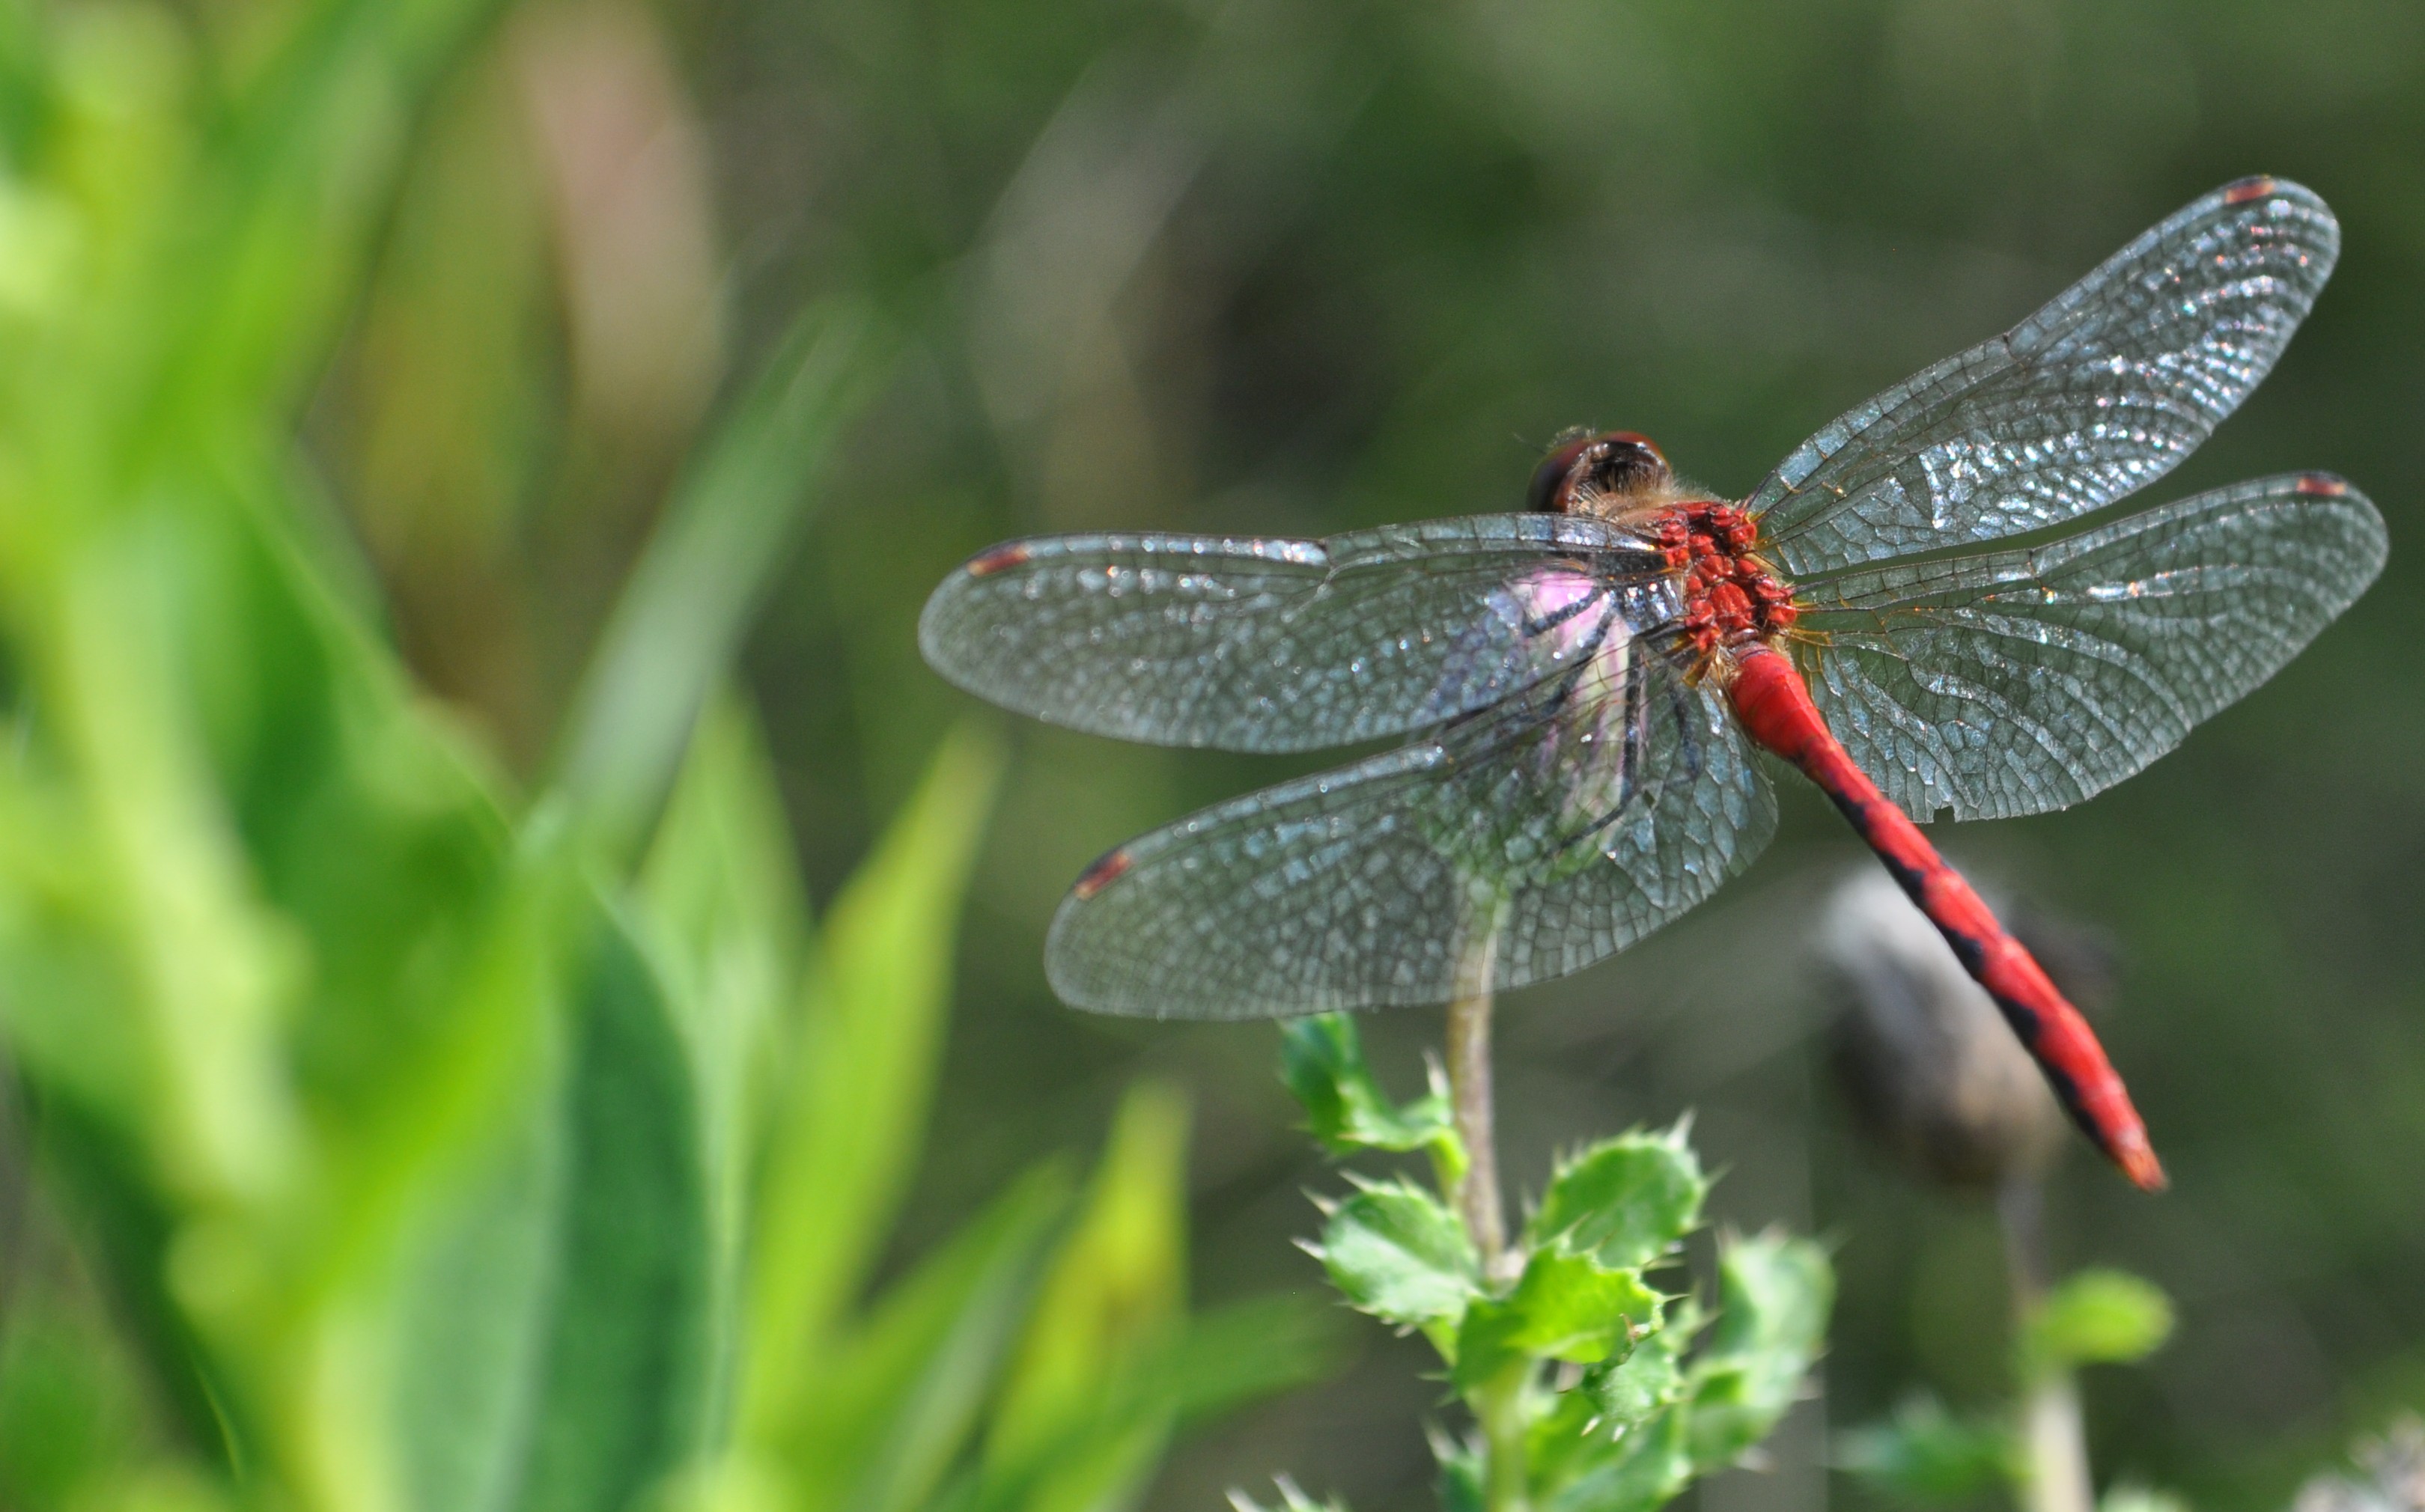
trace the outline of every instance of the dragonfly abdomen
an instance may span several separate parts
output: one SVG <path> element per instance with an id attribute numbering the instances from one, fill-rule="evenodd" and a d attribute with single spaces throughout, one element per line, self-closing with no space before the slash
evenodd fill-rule
<path id="1" fill-rule="evenodd" d="M 1752 740 L 1796 766 L 1830 797 L 1999 1007 L 2075 1121 L 2133 1183 L 2149 1191 L 2164 1187 L 2165 1176 L 2124 1085 L 2088 1025 L 1959 872 L 1946 863 L 1906 814 L 1883 794 L 1833 736 L 1789 657 L 1761 645 L 1740 651 L 1726 695 Z"/>

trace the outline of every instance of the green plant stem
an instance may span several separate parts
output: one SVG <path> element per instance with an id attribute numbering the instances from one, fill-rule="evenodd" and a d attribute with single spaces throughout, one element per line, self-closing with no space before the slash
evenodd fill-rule
<path id="1" fill-rule="evenodd" d="M 1507 1246 L 1496 1161 L 1490 1043 L 1493 997 L 1489 983 L 1492 945 L 1486 943 L 1480 951 L 1480 974 L 1468 977 L 1477 982 L 1450 1002 L 1446 1027 L 1446 1053 L 1455 1130 L 1468 1156 L 1465 1173 L 1450 1195 L 1480 1255 L 1486 1274 L 1497 1276 Z"/>
<path id="2" fill-rule="evenodd" d="M 1497 931 L 1495 919 L 1478 931 L 1460 965 L 1460 991 L 1449 1006 L 1446 1027 L 1446 1056 L 1455 1128 L 1467 1154 L 1467 1169 L 1451 1196 L 1489 1279 L 1504 1281 L 1515 1259 L 1508 1248 L 1496 1156 L 1490 1044 Z M 1483 1432 L 1486 1454 L 1485 1504 L 1489 1512 L 1524 1512 L 1529 1505 L 1526 1392 L 1531 1367 L 1512 1368 L 1474 1392 L 1469 1402 Z"/>
<path id="3" fill-rule="evenodd" d="M 2022 1488 L 2025 1512 L 2093 1512 L 2095 1498 L 2085 1443 L 2082 1411 L 2071 1371 L 2059 1365 L 2039 1363 L 2021 1383 L 2023 1393 L 2018 1427 L 2027 1461 L 2027 1485 Z M 2044 1302 L 2048 1286 L 2044 1239 L 2042 1189 L 2033 1178 L 2018 1175 L 2006 1181 L 1998 1194 L 1998 1213 L 2005 1245 L 2016 1329 L 2023 1333 Z"/>
<path id="4" fill-rule="evenodd" d="M 1471 1404 L 1483 1431 L 1486 1456 L 1485 1505 L 1488 1512 L 1529 1512 L 1528 1415 L 1524 1397 L 1532 1367 L 1526 1365 L 1513 1368 L 1476 1393 Z"/>

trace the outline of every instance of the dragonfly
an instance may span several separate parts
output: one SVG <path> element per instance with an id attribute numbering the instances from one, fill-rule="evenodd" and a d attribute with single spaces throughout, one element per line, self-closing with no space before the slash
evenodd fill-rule
<path id="1" fill-rule="evenodd" d="M 1172 746 L 1281 754 L 1404 738 L 1377 756 L 1209 807 L 1113 850 L 1079 876 L 1048 932 L 1047 976 L 1065 1001 L 1109 1012 L 1221 1020 L 1432 1003 L 1567 975 L 1625 948 L 1699 903 L 1763 849 L 1777 810 L 1760 750 L 1797 769 L 1832 800 L 2000 1009 L 2078 1126 L 2131 1182 L 2154 1191 L 2166 1178 L 2126 1088 L 2087 1023 L 1914 821 L 2013 818 L 2065 808 L 2138 772 L 2285 665 L 2374 580 L 2387 549 L 2381 516 L 2352 484 L 2314 470 L 2248 481 L 2118 517 L 2095 516 L 2177 466 L 2264 378 L 2324 285 L 2338 252 L 2337 222 L 2312 191 L 2261 176 L 2231 183 L 2159 223 L 2020 324 L 1871 398 L 1816 432 L 1739 501 L 1685 482 L 1652 441 L 1628 431 L 1565 436 L 1538 467 L 1522 511 L 1397 524 L 1319 539 L 1104 533 L 1016 540 L 978 552 L 934 591 L 919 626 L 923 654 L 948 680 L 1006 708 L 1080 731 Z"/>

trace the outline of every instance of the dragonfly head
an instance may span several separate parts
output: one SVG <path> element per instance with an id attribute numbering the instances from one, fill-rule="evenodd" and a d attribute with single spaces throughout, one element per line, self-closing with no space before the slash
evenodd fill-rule
<path id="1" fill-rule="evenodd" d="M 1675 475 L 1658 446 L 1636 433 L 1570 433 L 1561 438 L 1535 471 L 1528 494 L 1529 510 L 1570 514 L 1586 513 L 1612 517 L 1631 507 L 1662 501 L 1675 485 Z"/>

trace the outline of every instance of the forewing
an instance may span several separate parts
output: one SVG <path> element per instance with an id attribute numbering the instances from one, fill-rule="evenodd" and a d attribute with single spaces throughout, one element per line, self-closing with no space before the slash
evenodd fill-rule
<path id="1" fill-rule="evenodd" d="M 2061 809 L 2134 773 L 2178 743 L 2192 727 L 2263 683 L 2359 596 L 2379 571 L 2387 547 L 2382 518 L 2366 499 L 2337 477 L 2305 473 L 2252 482 L 2191 498 L 2048 546 L 1854 572 L 1807 586 L 1803 628 L 1823 633 L 1827 646 L 1803 658 L 1812 692 L 1835 733 L 1887 794 L 1919 820 L 1949 808 L 1956 819 L 2000 818 Z"/>
<path id="2" fill-rule="evenodd" d="M 1459 948 L 1477 918 L 1501 917 L 1492 981 L 1504 989 L 1571 973 L 1622 948 L 1698 902 L 1763 847 L 1774 826 L 1774 797 L 1714 692 L 1687 687 L 1662 660 L 1616 657 L 1425 740 L 1348 768 L 1223 804 L 1132 842 L 1097 865 L 1059 911 L 1047 946 L 1047 967 L 1057 992 L 1075 1006 L 1119 1013 L 1225 1020 L 1446 1000 L 1458 986 Z"/>
<path id="3" fill-rule="evenodd" d="M 2337 223 L 2315 194 L 2286 180 L 2244 180 L 2198 200 L 2144 234 L 2012 331 L 1934 366 L 1839 418 L 1790 455 L 1749 497 L 1767 548 L 1795 577 L 1924 549 L 1997 538 L 2061 522 L 2107 504 L 2161 476 L 2202 442 L 2268 373 L 2325 282 L 2338 251 Z"/>
<path id="4" fill-rule="evenodd" d="M 980 554 L 937 588 L 921 617 L 921 646 L 928 661 L 957 685 L 1012 709 L 1077 729 L 1150 743 L 1261 752 L 1316 749 L 1419 730 L 1488 705 L 1559 670 L 1591 617 L 1615 611 L 1614 591 L 1550 616 L 1505 593 L 1508 583 L 1545 563 L 1581 563 L 1593 574 L 1649 574 L 1657 564 L 1636 539 L 1594 518 L 1534 514 L 1416 522 L 1315 541 L 1167 535 L 1079 535 L 1015 542 Z"/>

